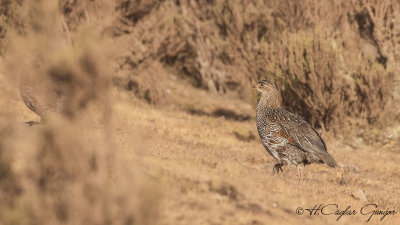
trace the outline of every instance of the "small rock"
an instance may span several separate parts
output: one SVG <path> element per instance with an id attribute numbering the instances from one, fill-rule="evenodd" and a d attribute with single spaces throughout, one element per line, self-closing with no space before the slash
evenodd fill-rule
<path id="1" fill-rule="evenodd" d="M 272 206 L 276 208 L 278 206 L 277 203 L 273 203 Z"/>

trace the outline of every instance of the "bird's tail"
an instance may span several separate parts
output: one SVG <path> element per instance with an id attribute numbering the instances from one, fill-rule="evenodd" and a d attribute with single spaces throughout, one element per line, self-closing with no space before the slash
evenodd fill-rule
<path id="1" fill-rule="evenodd" d="M 320 155 L 320 157 L 324 162 L 325 163 L 329 166 L 332 167 L 337 167 L 338 165 L 337 163 L 329 153 L 325 153 L 327 154 Z"/>

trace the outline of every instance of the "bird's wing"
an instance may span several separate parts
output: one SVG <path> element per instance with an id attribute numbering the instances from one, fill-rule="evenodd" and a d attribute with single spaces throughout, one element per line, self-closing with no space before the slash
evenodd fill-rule
<path id="1" fill-rule="evenodd" d="M 29 86 L 25 85 L 20 88 L 20 95 L 22 98 L 26 106 L 31 110 L 40 116 L 41 116 L 41 113 L 38 106 L 37 101 L 34 97 L 32 88 Z"/>
<path id="2" fill-rule="evenodd" d="M 327 152 L 326 144 L 318 133 L 305 121 L 301 117 L 291 113 L 285 110 L 280 109 L 275 112 L 273 119 L 275 120 L 274 122 L 280 126 L 279 132 L 274 133 L 278 137 L 285 138 L 289 144 L 293 145 L 307 152 L 319 155 Z"/>

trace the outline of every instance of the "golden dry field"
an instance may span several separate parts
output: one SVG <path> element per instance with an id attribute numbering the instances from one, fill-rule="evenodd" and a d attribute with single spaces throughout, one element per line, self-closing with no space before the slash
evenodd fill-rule
<path id="1" fill-rule="evenodd" d="M 398 49 L 400 4 L 390 1 L 306 1 L 302 3 L 295 1 L 256 1 L 252 2 L 212 0 L 188 1 L 135 1 L 3 0 L 0 7 L 0 225 L 51 224 L 121 224 L 125 225 L 168 224 L 213 224 L 245 225 L 289 224 L 399 224 L 400 218 L 400 144 Z M 264 150 L 257 132 L 255 117 L 258 94 L 250 85 L 261 79 L 272 79 L 279 88 L 285 108 L 303 117 L 319 131 L 327 144 L 328 151 L 341 166 L 334 169 L 322 164 L 306 166 L 303 184 L 299 185 L 296 166 L 283 167 L 284 173 L 273 174 L 274 159 Z M 24 87 L 32 88 L 32 98 L 45 107 L 55 105 L 61 109 L 43 117 L 41 124 L 29 126 L 28 121 L 40 122 L 41 118 L 26 106 L 20 94 Z M 371 215 L 376 210 L 389 215 Z"/>

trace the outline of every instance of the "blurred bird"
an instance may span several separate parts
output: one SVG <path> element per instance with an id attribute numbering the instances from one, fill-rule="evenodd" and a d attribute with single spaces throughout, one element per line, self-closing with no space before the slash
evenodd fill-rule
<path id="1" fill-rule="evenodd" d="M 40 122 L 33 121 L 25 122 L 30 126 L 34 125 L 39 124 L 45 120 L 47 116 L 51 113 L 59 113 L 63 111 L 63 106 L 65 97 L 59 88 L 58 90 L 56 86 L 51 88 L 45 85 L 41 85 L 41 87 L 36 87 L 39 86 L 29 82 L 23 81 L 20 86 L 20 94 L 26 106 L 35 113 L 40 116 L 41 120 Z"/>
<path id="2" fill-rule="evenodd" d="M 303 178 L 303 172 L 304 166 L 313 163 L 323 164 L 324 163 L 331 167 L 335 167 L 338 165 L 331 155 L 327 151 L 326 144 L 319 134 L 301 117 L 282 109 L 280 99 L 279 93 L 275 85 L 271 81 L 263 80 L 252 86 L 261 92 L 261 97 L 256 110 L 256 116 L 257 128 L 263 145 L 267 152 L 273 156 L 278 161 L 273 168 L 273 172 L 283 172 L 282 167 L 291 164 L 296 165 L 299 177 L 299 182 L 301 185 Z"/>

